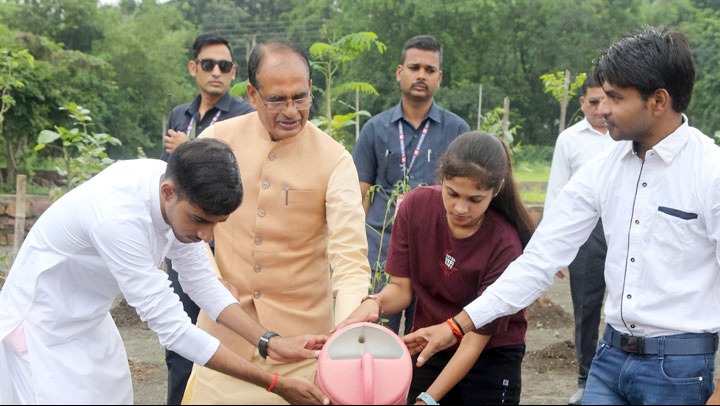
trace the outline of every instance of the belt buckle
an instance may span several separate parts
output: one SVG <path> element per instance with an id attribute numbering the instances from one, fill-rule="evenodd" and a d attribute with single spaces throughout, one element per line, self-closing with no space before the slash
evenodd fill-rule
<path id="1" fill-rule="evenodd" d="M 626 352 L 637 353 L 644 353 L 644 342 L 643 337 L 632 336 L 626 335 L 621 335 L 620 340 L 620 348 Z"/>

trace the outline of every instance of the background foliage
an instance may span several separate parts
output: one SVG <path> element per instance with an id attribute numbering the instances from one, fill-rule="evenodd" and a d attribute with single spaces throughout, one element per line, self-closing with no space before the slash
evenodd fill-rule
<path id="1" fill-rule="evenodd" d="M 160 155 L 162 123 L 172 106 L 192 100 L 197 89 L 186 68 L 193 38 L 202 31 L 216 30 L 233 42 L 239 82 L 246 79 L 246 58 L 253 45 L 271 38 L 287 37 L 308 49 L 315 43 L 333 44 L 338 38 L 361 32 L 374 33 L 386 47 L 386 52 L 363 52 L 332 76 L 335 83 L 366 82 L 378 91 L 360 94 L 360 108 L 374 115 L 400 101 L 395 73 L 404 41 L 417 33 L 435 35 L 444 45 L 443 66 L 444 78 L 435 100 L 463 117 L 474 128 L 478 120 L 478 87 L 483 85 L 482 115 L 502 105 L 503 97 L 510 98 L 510 121 L 517 130 L 514 141 L 524 146 L 553 146 L 558 131 L 558 103 L 545 89 L 541 75 L 569 69 L 573 76 L 592 71 L 594 61 L 608 45 L 626 33 L 648 24 L 677 27 L 689 36 L 699 68 L 693 100 L 687 113 L 692 124 L 712 136 L 720 127 L 720 62 L 720 0 L 436 0 L 252 0 L 119 0 L 113 4 L 92 0 L 0 0 L 0 48 L 16 53 L 27 49 L 35 63 L 15 72 L 24 85 L 9 89 L 15 104 L 4 113 L 3 146 L 0 162 L 6 180 L 10 170 L 28 171 L 35 139 L 41 130 L 73 124 L 58 107 L 74 102 L 92 111 L 95 131 L 116 137 L 122 143 L 107 147 L 112 159 L 135 157 L 139 148 L 151 157 Z M 328 111 L 343 113 L 356 102 L 352 92 L 332 98 L 330 110 L 322 97 L 316 97 L 311 116 L 320 117 Z M 354 126 L 343 126 L 337 136 L 352 148 Z M 315 88 L 326 89 L 326 76 L 315 70 L 313 78 Z M 578 107 L 575 96 L 567 109 L 569 120 Z"/>

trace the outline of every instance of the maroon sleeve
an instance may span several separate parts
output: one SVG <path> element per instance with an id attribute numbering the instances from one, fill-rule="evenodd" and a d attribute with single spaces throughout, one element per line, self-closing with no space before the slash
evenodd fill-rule
<path id="1" fill-rule="evenodd" d="M 409 278 L 410 276 L 409 240 L 411 223 L 412 219 L 410 215 L 411 211 L 410 208 L 414 203 L 415 199 L 413 198 L 415 194 L 411 191 L 403 200 L 398 209 L 392 228 L 390 243 L 386 259 L 385 272 L 393 276 Z"/>

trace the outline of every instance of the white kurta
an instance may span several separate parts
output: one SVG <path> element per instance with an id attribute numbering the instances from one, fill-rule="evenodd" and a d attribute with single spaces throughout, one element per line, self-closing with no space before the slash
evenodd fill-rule
<path id="1" fill-rule="evenodd" d="M 235 300 L 218 280 L 203 243 L 184 244 L 175 239 L 170 227 L 163 219 L 160 208 L 159 185 L 166 163 L 152 158 L 117 162 L 51 205 L 32 228 L 16 258 L 0 295 L 0 353 L 0 403 L 23 402 L 85 404 L 129 404 L 134 401 L 126 352 L 119 333 L 109 313 L 114 300 L 120 293 L 158 336 L 161 344 L 200 364 L 206 363 L 219 346 L 218 340 L 193 326 L 172 289 L 165 273 L 158 267 L 165 256 L 171 259 L 186 292 L 213 318 Z M 19 369 L 1 364 L 4 358 L 11 364 L 25 364 Z M 21 372 L 30 372 L 24 380 Z"/>

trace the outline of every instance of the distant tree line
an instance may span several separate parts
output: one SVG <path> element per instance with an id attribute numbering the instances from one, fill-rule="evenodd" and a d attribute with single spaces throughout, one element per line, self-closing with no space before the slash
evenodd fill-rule
<path id="1" fill-rule="evenodd" d="M 575 74 L 592 72 L 594 61 L 611 42 L 644 25 L 664 25 L 681 29 L 690 38 L 698 67 L 696 86 L 688 114 L 693 125 L 712 135 L 720 128 L 720 51 L 717 40 L 720 36 L 720 1 L 710 0 L 428 0 L 170 0 L 166 2 L 122 0 L 116 5 L 105 5 L 96 0 L 0 0 L 0 63 L 0 92 L 10 97 L 7 111 L 0 110 L 0 131 L 3 144 L 0 167 L 14 162 L 20 171 L 34 164 L 33 144 L 41 130 L 70 125 L 68 115 L 58 107 L 74 102 L 90 110 L 96 130 L 117 137 L 122 143 L 107 149 L 114 159 L 136 157 L 140 148 L 149 157 L 160 155 L 162 123 L 170 108 L 193 98 L 197 89 L 186 71 L 193 38 L 202 31 L 216 30 L 232 40 L 240 81 L 246 79 L 246 56 L 254 44 L 271 38 L 288 37 L 308 49 L 317 42 L 331 43 L 347 34 L 372 31 L 387 48 L 385 52 L 365 52 L 334 74 L 338 83 L 355 81 L 372 84 L 379 94 L 360 93 L 360 108 L 374 115 L 400 101 L 394 73 L 404 41 L 415 34 L 431 34 L 444 44 L 443 66 L 444 78 L 435 100 L 473 125 L 478 119 L 478 88 L 482 84 L 483 112 L 502 106 L 505 96 L 510 99 L 510 121 L 518 129 L 514 141 L 527 145 L 552 145 L 558 133 L 558 102 L 546 92 L 540 75 L 568 70 Z M 339 114 L 351 113 L 357 96 L 351 92 L 334 98 L 332 112 Z M 316 97 L 312 112 L 317 117 L 327 111 L 324 97 Z M 320 93 L 325 87 L 325 76 L 313 71 L 314 86 Z M 578 117 L 576 100 L 569 101 L 568 120 Z M 32 56 L 30 63 L 20 54 L 23 50 Z"/>

